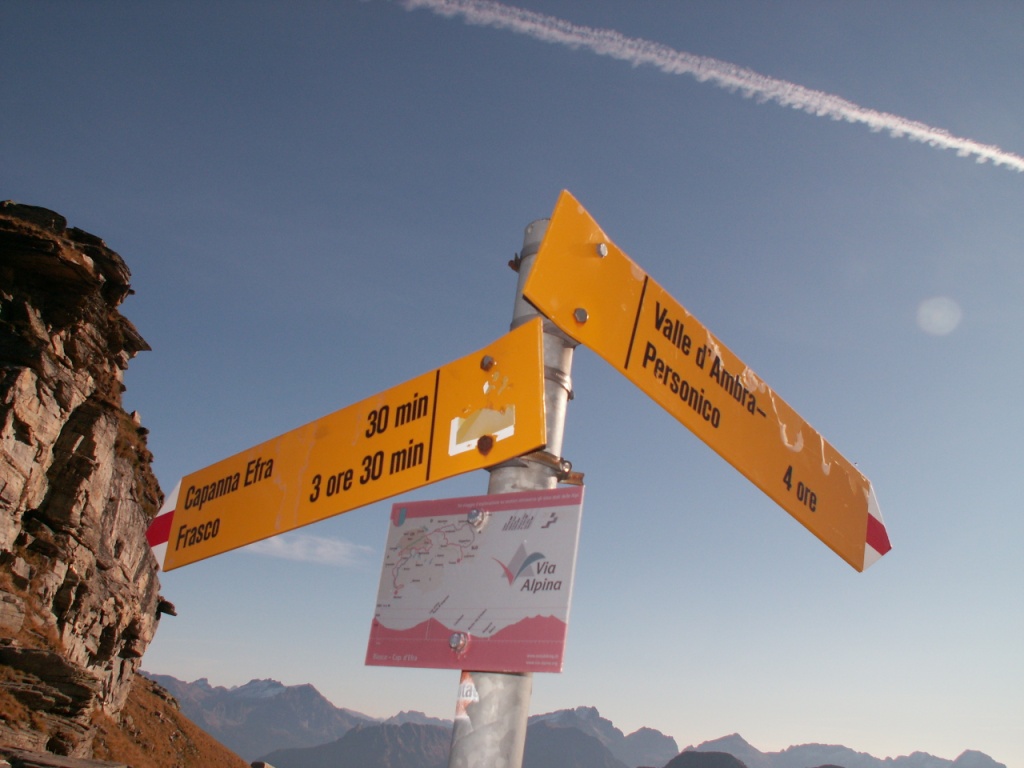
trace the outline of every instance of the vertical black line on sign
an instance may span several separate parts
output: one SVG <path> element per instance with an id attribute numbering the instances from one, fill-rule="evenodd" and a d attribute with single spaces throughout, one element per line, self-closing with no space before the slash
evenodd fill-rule
<path id="1" fill-rule="evenodd" d="M 625 360 L 624 369 L 628 369 L 636 333 L 640 319 L 645 297 L 649 276 L 645 274 L 640 298 L 629 343 Z"/>
<path id="2" fill-rule="evenodd" d="M 436 369 L 432 409 L 430 433 L 425 482 L 430 482 L 430 478 L 432 466 L 432 455 L 433 451 L 437 409 L 437 404 L 439 388 L 440 369 Z"/>

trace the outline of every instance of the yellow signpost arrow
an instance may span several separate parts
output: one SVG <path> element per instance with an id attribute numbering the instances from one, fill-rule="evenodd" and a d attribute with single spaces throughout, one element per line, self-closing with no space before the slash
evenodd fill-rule
<path id="1" fill-rule="evenodd" d="M 865 569 L 891 548 L 870 482 L 733 353 L 611 241 L 583 207 L 567 192 L 561 194 L 524 289 L 524 295 L 563 331 L 596 352 L 735 467 L 859 572 Z"/>
<path id="2" fill-rule="evenodd" d="M 484 349 L 184 477 L 150 527 L 148 537 L 164 570 L 176 568 L 421 486 L 531 452 L 545 444 L 545 421 L 542 325 L 539 317 L 511 332 Z"/>

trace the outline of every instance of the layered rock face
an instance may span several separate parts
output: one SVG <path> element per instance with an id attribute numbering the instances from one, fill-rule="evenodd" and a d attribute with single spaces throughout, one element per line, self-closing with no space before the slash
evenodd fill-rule
<path id="1" fill-rule="evenodd" d="M 162 500 L 141 423 L 122 409 L 123 374 L 131 357 L 149 347 L 118 308 L 130 291 L 130 273 L 123 260 L 97 237 L 68 226 L 62 216 L 45 209 L 0 202 L 0 743 L 78 757 L 89 756 L 98 712 L 116 717 L 123 706 L 142 655 L 154 634 L 158 618 L 158 568 L 144 534 Z"/>

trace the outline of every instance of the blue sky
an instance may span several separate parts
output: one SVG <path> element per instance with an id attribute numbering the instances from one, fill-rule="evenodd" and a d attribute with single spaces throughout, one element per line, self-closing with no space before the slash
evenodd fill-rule
<path id="1" fill-rule="evenodd" d="M 484 347 L 509 327 L 516 276 L 506 267 L 530 221 L 548 216 L 562 188 L 570 190 L 620 246 L 872 480 L 895 549 L 859 575 L 588 349 L 576 353 L 564 453 L 586 477 L 587 493 L 564 674 L 534 678 L 533 712 L 592 704 L 624 731 L 655 727 L 687 746 L 737 731 L 765 752 L 804 742 L 840 743 L 884 758 L 920 750 L 948 758 L 975 748 L 1014 768 L 1024 766 L 1024 716 L 1021 405 L 1024 316 L 1024 173 L 842 120 L 821 117 L 683 75 L 392 2 L 38 3 L 0 4 L 0 66 L 6 98 L 0 117 L 0 198 L 49 207 L 103 239 L 130 264 L 136 293 L 123 308 L 153 348 L 130 364 L 125 403 L 141 413 L 165 492 L 180 476 Z M 1019 155 L 1024 152 L 1024 7 L 1016 3 L 628 3 L 534 0 L 521 8 L 728 63 Z M 391 502 L 378 503 L 304 529 L 261 548 L 237 551 L 162 575 L 163 592 L 181 615 L 164 620 L 144 662 L 147 670 L 229 686 L 257 677 L 313 684 L 336 704 L 381 717 L 408 708 L 450 718 L 459 678 L 450 672 L 363 667 Z M 408 494 L 417 500 L 483 493 L 487 474 L 478 472 Z"/>

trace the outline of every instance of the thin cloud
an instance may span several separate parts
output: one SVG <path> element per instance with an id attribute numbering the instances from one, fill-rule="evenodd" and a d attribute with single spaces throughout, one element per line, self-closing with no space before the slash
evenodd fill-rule
<path id="1" fill-rule="evenodd" d="M 246 551 L 255 554 L 294 561 L 338 567 L 352 567 L 364 565 L 367 557 L 373 550 L 369 547 L 358 545 L 342 540 L 325 538 L 299 533 L 291 533 L 272 537 L 245 547 Z"/>
<path id="2" fill-rule="evenodd" d="M 576 48 L 585 48 L 597 54 L 628 62 L 635 66 L 650 65 L 668 74 L 687 75 L 762 102 L 772 102 L 817 116 L 864 125 L 874 132 L 886 131 L 895 138 L 905 138 L 938 148 L 955 150 L 958 156 L 975 158 L 978 163 L 990 162 L 1024 173 L 1024 157 L 990 145 L 955 136 L 942 129 L 896 115 L 869 109 L 833 95 L 767 76 L 727 62 L 676 50 L 648 40 L 627 37 L 615 31 L 577 25 L 558 18 L 486 0 L 404 0 L 404 7 L 409 10 L 424 8 L 444 17 L 461 17 L 469 24 L 506 29 L 545 42 Z"/>

